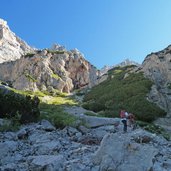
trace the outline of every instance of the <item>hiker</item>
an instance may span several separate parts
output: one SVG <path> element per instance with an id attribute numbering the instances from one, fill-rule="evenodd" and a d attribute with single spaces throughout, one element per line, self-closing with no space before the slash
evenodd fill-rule
<path id="1" fill-rule="evenodd" d="M 122 122 L 124 127 L 123 126 L 123 131 L 126 132 L 127 132 L 127 118 L 128 114 L 125 110 L 121 110 L 120 114 L 121 122 Z"/>
<path id="2" fill-rule="evenodd" d="M 133 131 L 136 127 L 135 116 L 135 115 L 131 113 L 129 113 L 128 116 L 129 124 L 132 128 Z"/>

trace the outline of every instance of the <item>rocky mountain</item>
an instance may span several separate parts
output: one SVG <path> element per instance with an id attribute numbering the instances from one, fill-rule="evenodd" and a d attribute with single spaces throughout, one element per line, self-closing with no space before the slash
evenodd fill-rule
<path id="1" fill-rule="evenodd" d="M 112 66 L 108 66 L 106 65 L 102 68 L 101 68 L 99 72 L 100 72 L 100 76 L 101 76 L 107 73 L 108 71 L 109 70 L 113 68 L 121 66 L 119 67 L 122 67 L 132 65 L 140 66 L 141 65 L 136 62 L 131 60 L 129 60 L 128 58 L 126 59 L 120 63 Z"/>
<path id="2" fill-rule="evenodd" d="M 107 81 L 108 75 L 108 71 L 114 69 L 116 67 L 123 67 L 127 66 L 134 65 L 138 67 L 141 67 L 139 66 L 141 65 L 136 62 L 132 61 L 128 59 L 127 59 L 122 62 L 116 65 L 110 66 L 105 65 L 104 67 L 99 70 L 99 76 L 97 82 L 97 84 L 99 84 L 105 81 L 106 79 Z"/>
<path id="3" fill-rule="evenodd" d="M 8 61 L 13 61 L 20 58 L 23 54 L 34 51 L 30 46 L 18 37 L 12 32 L 7 24 L 7 22 L 2 19 L 0 19 L 0 63 L 2 63 Z"/>
<path id="4" fill-rule="evenodd" d="M 171 86 L 170 88 L 171 82 L 171 46 L 168 46 L 168 47 L 161 51 L 147 55 L 147 56 L 143 62 L 142 66 L 142 70 L 148 78 L 149 78 L 154 81 L 154 85 L 152 88 L 150 96 L 149 94 L 149 99 L 155 102 L 161 107 L 164 108 L 171 116 L 171 95 Z"/>
<path id="5" fill-rule="evenodd" d="M 62 46 L 55 44 L 49 49 L 39 50 L 33 49 L 29 46 L 12 32 L 10 30 L 7 24 L 7 22 L 1 19 L 0 22 L 0 62 L 3 64 L 0 64 L 0 80 L 6 82 L 10 83 L 10 85 L 17 89 L 37 91 L 35 90 L 45 90 L 52 91 L 54 88 L 62 92 L 66 92 L 68 93 L 74 89 L 81 88 L 86 86 L 91 87 L 96 84 L 96 80 L 98 75 L 97 69 L 86 60 L 84 58 L 82 54 L 78 49 L 74 49 L 70 51 L 67 51 L 64 46 Z"/>
<path id="6" fill-rule="evenodd" d="M 0 132 L 0 170 L 5 171 L 10 170 L 25 171 L 30 170 L 43 171 L 53 171 L 57 170 L 62 171 L 99 171 L 114 170 L 123 171 L 127 170 L 134 171 L 171 171 L 171 141 L 167 141 L 161 134 L 161 129 L 157 134 L 148 132 L 140 128 L 133 130 L 128 126 L 128 133 L 123 133 L 123 126 L 118 118 L 99 117 L 97 113 L 92 113 L 96 116 L 87 116 L 85 112 L 91 112 L 77 106 L 67 106 L 64 111 L 74 116 L 77 118 L 75 127 L 68 126 L 62 129 L 58 129 L 47 120 L 41 120 L 37 123 L 32 123 L 25 125 L 21 125 L 18 131 L 14 132 L 10 131 Z M 60 91 L 69 93 L 74 89 L 93 86 L 98 83 L 99 71 L 85 59 L 83 55 L 78 49 L 68 50 L 63 46 L 55 44 L 49 49 L 38 50 L 30 48 L 28 45 L 18 38 L 9 29 L 5 21 L 0 20 L 1 29 L 0 32 L 0 58 L 1 62 L 0 67 L 0 80 L 8 83 L 16 89 L 29 90 L 35 91 L 40 90 L 52 91 L 56 89 Z M 170 123 L 169 116 L 171 119 L 171 88 L 171 45 L 162 51 L 148 55 L 144 61 L 141 67 L 132 70 L 128 67 L 129 73 L 124 74 L 119 80 L 127 79 L 130 83 L 129 77 L 130 73 L 135 72 L 143 71 L 146 77 L 150 78 L 154 83 L 150 93 L 146 97 L 157 104 L 168 112 L 167 118 L 155 122 L 168 126 Z M 10 127 L 13 122 L 5 119 L 0 119 L 0 128 Z M 118 101 L 109 101 L 105 107 L 118 105 Z M 133 65 L 127 60 L 119 66 Z M 131 95 L 135 97 L 137 92 L 135 92 L 137 86 L 135 86 Z M 108 89 L 114 89 L 112 84 L 108 84 Z M 49 116 L 48 112 L 42 111 L 45 115 Z M 113 73 L 118 73 L 118 70 L 113 70 Z M 116 91 L 111 95 L 116 96 L 117 90 Z M 97 105 L 102 106 L 102 101 Z M 119 91 L 124 95 L 125 91 Z M 115 75 L 111 75 L 111 80 Z M 104 96 L 106 102 L 107 97 Z M 90 102 L 94 103 L 94 99 Z M 140 108 L 145 104 L 141 104 Z"/>
<path id="7" fill-rule="evenodd" d="M 164 119 L 160 119 L 159 123 L 165 125 L 170 126 L 171 110 L 171 46 L 169 46 L 166 48 L 158 52 L 149 54 L 145 59 L 142 64 L 142 70 L 147 77 L 151 79 L 154 83 L 148 97 L 150 101 L 155 102 L 155 103 L 166 111 L 167 111 L 167 117 Z"/>
<path id="8" fill-rule="evenodd" d="M 98 74 L 96 68 L 86 61 L 78 50 L 67 51 L 51 50 L 39 50 L 32 54 L 28 54 L 15 61 L 11 62 L 7 62 L 0 65 L 0 80 L 10 82 L 13 87 L 17 89 L 37 91 L 35 90 L 46 90 L 50 91 L 56 89 L 62 92 L 66 92 L 68 93 L 74 89 L 81 88 L 87 86 L 92 87 L 96 83 L 97 75 Z"/>

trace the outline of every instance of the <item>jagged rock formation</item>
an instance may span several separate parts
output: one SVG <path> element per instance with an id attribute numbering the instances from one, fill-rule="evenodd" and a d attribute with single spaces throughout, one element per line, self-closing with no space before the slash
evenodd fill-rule
<path id="1" fill-rule="evenodd" d="M 156 103 L 161 107 L 166 110 L 169 116 L 171 116 L 171 91 L 170 87 L 171 83 L 171 46 L 168 46 L 168 47 L 161 51 L 154 53 L 149 54 L 145 59 L 142 65 L 142 69 L 147 77 L 149 78 L 153 81 L 155 85 L 153 86 L 151 91 L 149 95 L 149 100 L 150 100 Z"/>
<path id="2" fill-rule="evenodd" d="M 131 132 L 127 134 L 121 135 L 117 133 L 113 134 L 109 134 L 105 135 L 98 150 L 97 150 L 93 159 L 94 164 L 100 166 L 100 171 L 110 170 L 115 171 L 113 170 L 123 171 L 127 170 L 136 171 L 145 171 L 150 170 L 159 171 L 164 170 L 169 171 L 170 167 L 169 165 L 170 161 L 170 159 L 166 160 L 166 164 L 164 160 L 164 159 L 167 155 L 168 156 L 170 152 L 168 151 L 165 142 L 165 140 L 160 137 L 157 136 L 141 130 L 136 130 L 135 132 Z M 164 165 L 167 165 L 166 168 L 163 168 Z M 163 159 L 162 156 L 165 156 Z"/>
<path id="3" fill-rule="evenodd" d="M 136 62 L 128 59 L 125 59 L 124 61 L 116 65 L 112 66 L 108 66 L 106 64 L 99 72 L 101 73 L 99 75 L 101 76 L 107 73 L 108 71 L 109 70 L 115 67 L 122 67 L 132 65 L 140 66 L 141 65 Z"/>
<path id="4" fill-rule="evenodd" d="M 0 63 L 2 63 L 8 61 L 12 61 L 20 58 L 23 54 L 34 51 L 30 46 L 29 46 L 22 40 L 13 33 L 9 28 L 7 24 L 7 22 L 2 19 L 0 19 Z"/>
<path id="5" fill-rule="evenodd" d="M 109 66 L 105 65 L 100 71 L 99 69 L 99 77 L 97 83 L 98 84 L 99 84 L 104 81 L 108 78 L 108 76 L 107 72 L 111 69 L 115 68 L 116 67 L 122 67 L 132 65 L 134 65 L 138 67 L 141 65 L 137 63 L 128 59 L 127 59 L 122 62 L 118 64 L 113 66 Z"/>
<path id="6" fill-rule="evenodd" d="M 117 129 L 112 126 L 103 126 L 92 129 L 81 126 L 77 129 L 72 127 L 67 127 L 62 130 L 57 129 L 46 120 L 43 120 L 37 123 L 22 126 L 18 132 L 0 132 L 0 171 L 10 170 L 25 171 L 30 170 L 43 171 L 41 170 L 48 171 L 62 170 L 69 171 L 95 171 L 116 170 L 123 171 L 127 170 L 136 171 L 141 171 L 152 170 L 159 171 L 163 170 L 167 171 L 171 170 L 171 159 L 170 161 L 171 152 L 170 147 L 171 143 L 163 138 L 154 134 L 149 133 L 141 129 L 138 129 L 134 131 L 130 131 L 126 134 L 123 134 L 121 128 Z M 0 120 L 0 125 L 6 123 L 2 120 Z"/>
<path id="7" fill-rule="evenodd" d="M 96 68 L 86 61 L 81 53 L 76 49 L 69 51 L 66 50 L 64 46 L 60 46 L 59 44 L 54 44 L 51 49 L 43 50 L 37 50 L 30 47 L 23 41 L 14 34 L 9 28 L 6 21 L 0 19 L 0 63 L 4 63 L 0 65 L 0 80 L 10 83 L 13 87 L 17 89 L 30 90 L 36 91 L 37 90 L 45 90 L 52 91 L 53 89 L 57 89 L 62 92 L 69 92 L 76 88 L 81 88 L 85 86 L 91 87 L 96 84 L 96 80 L 98 75 Z"/>
<path id="8" fill-rule="evenodd" d="M 61 91 L 61 92 L 65 92 L 69 93 L 71 91 L 75 88 L 80 88 L 86 86 L 92 87 L 96 83 L 97 75 L 98 74 L 96 68 L 83 58 L 82 54 L 77 50 L 68 51 L 50 50 L 38 50 L 31 54 L 28 54 L 17 60 L 12 62 L 7 62 L 0 65 L 0 80 L 10 82 L 14 88 L 19 89 L 36 91 L 37 90 L 46 90 L 50 91 L 53 89 L 57 89 Z"/>
<path id="9" fill-rule="evenodd" d="M 155 122 L 165 128 L 170 134 L 171 130 L 171 124 L 170 126 L 171 118 L 171 46 L 168 46 L 168 47 L 161 51 L 154 53 L 149 54 L 145 59 L 142 65 L 142 71 L 144 71 L 145 75 L 153 81 L 154 83 L 150 92 L 148 95 L 148 99 L 153 102 L 155 103 L 162 108 L 167 112 L 167 116 L 164 118 L 160 118 L 155 121 Z"/>

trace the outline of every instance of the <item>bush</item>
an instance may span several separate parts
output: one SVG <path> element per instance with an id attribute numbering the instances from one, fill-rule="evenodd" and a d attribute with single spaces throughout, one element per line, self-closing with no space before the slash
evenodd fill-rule
<path id="1" fill-rule="evenodd" d="M 66 51 L 53 50 L 48 49 L 47 51 L 49 51 L 47 52 L 53 54 L 51 55 L 60 54 L 64 54 L 65 52 Z"/>
<path id="2" fill-rule="evenodd" d="M 28 53 L 24 56 L 27 58 L 28 56 L 30 58 L 34 56 L 36 54 L 34 53 Z"/>
<path id="3" fill-rule="evenodd" d="M 42 119 L 46 119 L 50 121 L 56 128 L 61 128 L 61 129 L 65 127 L 66 126 L 73 126 L 76 120 L 77 119 L 73 116 L 65 112 L 64 113 L 62 107 L 58 106 L 59 105 L 51 104 L 42 103 L 40 104 L 41 116 L 40 114 L 41 118 Z"/>
<path id="4" fill-rule="evenodd" d="M 0 117 L 3 118 L 14 118 L 18 115 L 20 115 L 19 120 L 22 123 L 27 123 L 37 121 L 38 118 L 40 113 L 39 114 L 39 109 L 38 107 L 39 103 L 39 99 L 35 96 L 32 100 L 31 96 L 25 96 L 16 93 L 11 90 L 9 90 L 5 88 L 1 89 L 0 90 Z"/>
<path id="5" fill-rule="evenodd" d="M 34 77 L 27 73 L 24 73 L 25 77 L 31 82 L 37 82 L 37 81 Z"/>
<path id="6" fill-rule="evenodd" d="M 95 112 L 101 112 L 102 110 L 103 115 L 113 117 L 119 116 L 119 113 L 121 109 L 125 109 L 129 112 L 134 113 L 137 119 L 144 121 L 150 122 L 154 120 L 158 117 L 162 117 L 167 113 L 161 109 L 156 105 L 155 104 L 148 101 L 146 97 L 148 92 L 149 92 L 153 83 L 148 79 L 143 76 L 143 73 L 139 72 L 140 73 L 132 73 L 130 72 L 133 67 L 134 69 L 134 66 L 128 66 L 126 67 L 119 67 L 109 70 L 108 74 L 109 76 L 107 80 L 96 86 L 91 89 L 91 91 L 86 94 L 83 100 L 83 107 L 89 110 L 93 110 Z"/>
<path id="7" fill-rule="evenodd" d="M 150 123 L 150 124 L 146 122 L 138 121 L 137 120 L 137 124 L 144 129 L 150 132 L 161 135 L 167 140 L 170 140 L 170 135 L 161 127 L 157 125 L 153 124 Z"/>

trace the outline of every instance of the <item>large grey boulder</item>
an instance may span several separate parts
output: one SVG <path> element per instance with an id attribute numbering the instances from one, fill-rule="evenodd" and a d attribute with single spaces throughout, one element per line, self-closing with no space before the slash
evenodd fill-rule
<path id="1" fill-rule="evenodd" d="M 118 118 L 107 118 L 103 117 L 89 116 L 83 114 L 81 115 L 80 116 L 80 117 L 83 121 L 85 124 L 86 125 L 91 128 L 96 128 L 101 126 L 112 125 L 119 125 L 120 121 L 120 119 Z"/>
<path id="2" fill-rule="evenodd" d="M 94 164 L 96 165 L 100 165 L 100 171 L 110 170 L 113 171 L 117 170 L 118 171 L 123 171 L 127 170 L 136 171 L 146 171 L 152 169 L 153 165 L 153 159 L 158 152 L 156 148 L 149 144 L 141 144 L 131 140 L 131 137 L 127 135 L 111 134 L 107 134 L 103 139 L 99 148 L 94 157 Z"/>
<path id="3" fill-rule="evenodd" d="M 147 56 L 143 62 L 142 65 L 142 71 L 144 72 L 145 76 L 152 80 L 153 81 L 155 85 L 153 86 L 148 98 L 152 101 L 158 105 L 162 108 L 163 108 L 167 111 L 169 116 L 171 116 L 171 108 L 170 101 L 171 103 L 171 98 L 170 93 L 171 95 L 171 90 L 169 87 L 169 86 L 171 82 L 171 46 L 168 46 L 168 47 L 158 52 L 152 53 L 148 55 Z"/>
<path id="4" fill-rule="evenodd" d="M 63 164 L 65 160 L 63 156 L 61 155 L 43 155 L 39 156 L 33 156 L 29 157 L 30 169 L 36 171 L 63 171 Z"/>

